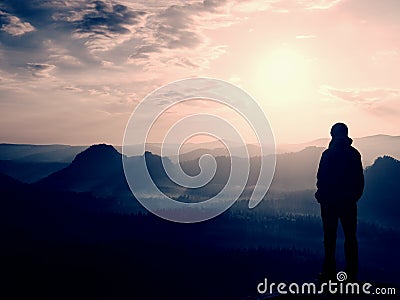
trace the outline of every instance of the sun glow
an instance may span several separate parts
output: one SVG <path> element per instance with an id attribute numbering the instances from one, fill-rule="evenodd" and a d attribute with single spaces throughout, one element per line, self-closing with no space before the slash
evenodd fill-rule
<path id="1" fill-rule="evenodd" d="M 257 68 L 258 69 L 256 82 L 260 91 L 269 98 L 273 97 L 273 100 L 293 101 L 300 98 L 306 92 L 309 85 L 310 62 L 305 58 L 297 53 L 289 49 L 278 49 L 261 59 Z"/>

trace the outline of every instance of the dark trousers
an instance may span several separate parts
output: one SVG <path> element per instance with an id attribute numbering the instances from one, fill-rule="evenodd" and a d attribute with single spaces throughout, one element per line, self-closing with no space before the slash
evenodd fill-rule
<path id="1" fill-rule="evenodd" d="M 357 203 L 353 202 L 343 204 L 333 203 L 325 203 L 321 204 L 321 215 L 323 224 L 324 236 L 324 243 L 325 257 L 323 265 L 323 273 L 329 277 L 336 278 L 336 265 L 335 256 L 337 233 L 338 221 L 340 220 L 343 230 L 345 238 L 344 246 L 346 262 L 346 272 L 349 279 L 356 279 L 358 268 L 358 246 L 356 233 L 357 227 Z"/>

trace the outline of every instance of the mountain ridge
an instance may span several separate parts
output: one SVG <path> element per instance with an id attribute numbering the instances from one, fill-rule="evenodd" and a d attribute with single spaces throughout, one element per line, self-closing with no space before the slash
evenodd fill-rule
<path id="1" fill-rule="evenodd" d="M 0 160 L 14 160 L 34 162 L 72 162 L 76 155 L 89 147 L 88 145 L 76 146 L 57 144 L 42 145 L 20 144 L 0 143 Z M 353 145 L 361 152 L 365 166 L 371 165 L 378 156 L 389 155 L 400 160 L 400 136 L 383 134 L 377 134 L 375 135 L 353 138 Z M 219 156 L 226 153 L 226 150 L 220 147 L 220 143 L 215 144 L 208 142 L 209 143 L 191 144 L 183 148 L 181 155 L 184 160 L 191 160 L 206 152 L 215 156 Z M 320 138 L 308 142 L 291 144 L 286 143 L 276 144 L 277 154 L 297 152 L 310 146 L 327 147 L 329 143 L 329 138 Z M 145 148 L 155 154 L 160 155 L 160 143 L 148 143 Z M 251 155 L 257 155 L 258 152 L 257 145 L 251 144 L 247 145 Z M 122 146 L 114 146 L 117 151 L 122 153 Z M 142 146 L 137 149 L 130 150 L 129 153 L 135 153 L 138 149 L 142 149 Z M 219 146 L 211 149 L 214 144 Z M 134 155 L 141 155 L 144 153 L 137 153 Z M 127 147 L 135 147 L 135 145 Z"/>
<path id="2" fill-rule="evenodd" d="M 126 181 L 124 175 L 122 166 L 121 155 L 113 146 L 104 144 L 93 145 L 76 155 L 73 161 L 66 167 L 42 179 L 35 183 L 36 187 L 47 188 L 58 190 L 71 190 L 77 192 L 92 192 L 96 195 L 100 194 L 104 196 L 110 196 L 117 192 L 118 189 L 126 189 Z M 112 177 L 114 182 L 118 182 L 118 186 L 114 186 L 110 187 L 109 181 Z"/>

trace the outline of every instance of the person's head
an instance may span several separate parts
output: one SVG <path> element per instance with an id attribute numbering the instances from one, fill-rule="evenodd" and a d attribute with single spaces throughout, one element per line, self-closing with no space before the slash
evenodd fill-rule
<path id="1" fill-rule="evenodd" d="M 337 123 L 332 126 L 330 133 L 333 139 L 334 138 L 343 138 L 348 137 L 348 127 L 343 123 Z"/>

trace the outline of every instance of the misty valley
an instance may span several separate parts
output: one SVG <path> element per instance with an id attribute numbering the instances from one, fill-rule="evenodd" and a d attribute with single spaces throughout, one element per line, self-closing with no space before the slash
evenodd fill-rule
<path id="1" fill-rule="evenodd" d="M 125 178 L 122 163 L 121 149 L 103 144 L 88 147 L 56 145 L 43 146 L 0 144 L 0 228 L 2 239 L 1 253 L 3 286 L 16 298 L 33 295 L 43 298 L 64 299 L 77 298 L 128 299 L 257 299 L 256 284 L 265 278 L 272 281 L 301 282 L 314 279 L 320 270 L 323 254 L 323 236 L 319 206 L 314 197 L 316 172 L 323 147 L 317 144 L 288 147 L 277 155 L 275 175 L 269 191 L 261 203 L 253 209 L 248 208 L 248 199 L 257 180 L 260 158 L 254 154 L 250 161 L 250 174 L 246 187 L 239 200 L 220 216 L 205 222 L 192 224 L 179 224 L 163 220 L 146 211 L 132 195 Z M 365 190 L 359 202 L 358 234 L 360 254 L 360 280 L 388 286 L 399 286 L 400 275 L 398 254 L 400 247 L 399 192 L 400 165 L 398 152 L 399 138 L 388 137 L 387 148 L 378 149 L 369 147 L 372 136 L 358 142 L 364 146 Z M 217 194 L 226 183 L 232 161 L 220 149 L 189 149 L 180 159 L 181 168 L 191 176 L 199 173 L 199 157 L 207 153 L 216 156 L 217 171 L 207 186 L 195 189 L 178 188 L 168 177 L 163 168 L 157 145 L 150 145 L 144 154 L 150 175 L 161 191 L 180 202 L 201 202 Z M 339 228 L 337 251 L 339 269 L 344 267 L 343 234 Z M 139 155 L 128 158 L 132 168 L 143 156 Z M 234 157 L 234 163 L 245 164 L 246 158 Z M 169 164 L 176 164 L 171 157 Z"/>

